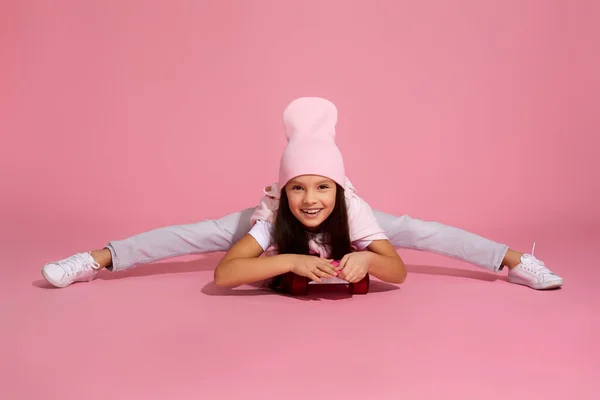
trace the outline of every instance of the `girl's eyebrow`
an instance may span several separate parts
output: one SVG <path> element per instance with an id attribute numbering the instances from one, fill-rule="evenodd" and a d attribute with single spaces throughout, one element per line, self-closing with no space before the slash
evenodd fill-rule
<path id="1" fill-rule="evenodd" d="M 332 181 L 328 179 L 324 179 L 316 183 L 315 185 L 330 184 L 331 184 Z M 294 180 L 290 181 L 291 186 L 292 185 L 305 186 L 307 185 L 305 185 Z"/>

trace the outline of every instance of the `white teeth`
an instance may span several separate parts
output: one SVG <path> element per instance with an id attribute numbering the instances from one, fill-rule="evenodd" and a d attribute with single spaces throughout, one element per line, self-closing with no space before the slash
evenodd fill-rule
<path id="1" fill-rule="evenodd" d="M 321 211 L 319 210 L 301 210 L 305 213 L 310 214 L 315 214 Z"/>

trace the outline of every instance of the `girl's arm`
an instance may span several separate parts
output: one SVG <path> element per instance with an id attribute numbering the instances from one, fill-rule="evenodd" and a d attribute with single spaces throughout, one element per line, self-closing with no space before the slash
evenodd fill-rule
<path id="1" fill-rule="evenodd" d="M 278 255 L 270 257 L 259 257 L 263 254 L 264 250 L 252 235 L 246 234 L 243 238 L 233 245 L 230 249 L 220 261 L 215 270 L 214 275 L 214 281 L 217 286 L 227 286 L 231 287 L 266 279 L 291 271 L 290 259 L 289 255 Z"/>
<path id="2" fill-rule="evenodd" d="M 336 272 L 332 266 L 332 260 L 323 259 L 313 256 L 290 254 L 285 254 L 266 257 L 260 257 L 265 251 L 252 235 L 246 234 L 242 239 L 232 246 L 216 267 L 214 274 L 215 285 L 233 287 L 266 279 L 292 271 L 297 274 L 304 276 L 316 281 L 320 281 L 320 277 L 335 276 Z"/>
<path id="3" fill-rule="evenodd" d="M 405 280 L 407 273 L 404 263 L 388 240 L 375 240 L 363 251 L 353 252 L 345 255 L 340 262 L 338 268 L 341 271 L 339 277 L 350 282 L 358 282 L 368 273 L 383 281 L 391 283 L 401 283 Z"/>
<path id="4" fill-rule="evenodd" d="M 407 274 L 406 266 L 395 249 L 388 240 L 374 240 L 367 248 L 372 254 L 372 255 L 368 268 L 368 273 L 383 281 L 393 283 L 403 283 L 406 278 Z"/>

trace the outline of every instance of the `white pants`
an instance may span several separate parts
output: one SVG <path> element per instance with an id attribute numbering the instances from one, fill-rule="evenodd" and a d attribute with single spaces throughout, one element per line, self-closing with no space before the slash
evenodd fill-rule
<path id="1" fill-rule="evenodd" d="M 217 220 L 206 220 L 190 224 L 162 227 L 118 241 L 112 241 L 106 246 L 112 253 L 112 266 L 109 270 L 118 271 L 164 259 L 187 255 L 221 251 L 226 251 L 250 231 L 250 218 L 255 208 L 249 208 L 245 210 L 227 215 Z M 458 259 L 497 272 L 502 269 L 502 261 L 508 249 L 507 246 L 457 228 L 434 222 L 429 222 L 411 218 L 406 215 L 399 217 L 374 210 L 378 222 L 395 248 L 405 248 L 431 252 Z"/>

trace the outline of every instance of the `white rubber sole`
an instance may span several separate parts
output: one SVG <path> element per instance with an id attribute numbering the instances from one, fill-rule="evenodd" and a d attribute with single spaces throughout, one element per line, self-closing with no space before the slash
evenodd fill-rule
<path id="1" fill-rule="evenodd" d="M 517 277 L 512 277 L 509 275 L 507 280 L 511 283 L 527 286 L 534 289 L 538 290 L 542 290 L 553 289 L 563 286 L 563 281 L 538 283 L 531 284 L 527 281 L 521 278 Z"/>

